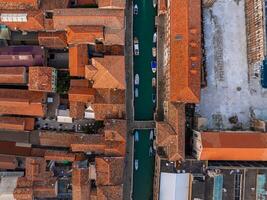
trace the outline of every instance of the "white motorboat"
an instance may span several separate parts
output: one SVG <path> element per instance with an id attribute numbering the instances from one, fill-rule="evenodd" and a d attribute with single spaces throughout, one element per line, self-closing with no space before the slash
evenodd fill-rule
<path id="1" fill-rule="evenodd" d="M 139 165 L 138 167 L 139 163 L 138 165 L 138 160 L 135 160 L 135 164 L 134 162 L 135 166 L 135 170 L 139 170 L 138 169 Z"/>
<path id="2" fill-rule="evenodd" d="M 134 137 L 136 142 L 140 141 L 139 140 L 139 133 L 140 132 L 136 131 Z"/>
<path id="3" fill-rule="evenodd" d="M 157 33 L 155 32 L 153 36 L 153 43 L 156 43 L 157 41 Z"/>
<path id="4" fill-rule="evenodd" d="M 153 140 L 154 136 L 154 134 L 153 130 L 150 130 L 150 140 Z"/>
<path id="5" fill-rule="evenodd" d="M 135 37 L 134 40 L 134 55 L 137 55 L 135 56 L 139 55 L 139 42 L 137 37 Z"/>
<path id="6" fill-rule="evenodd" d="M 139 75 L 139 74 L 135 74 L 135 85 L 139 85 L 139 80 L 140 82 Z"/>
<path id="7" fill-rule="evenodd" d="M 134 13 L 133 11 L 134 15 L 136 15 L 138 14 L 138 7 L 136 3 L 134 6 Z"/>
<path id="8" fill-rule="evenodd" d="M 154 76 L 152 79 L 152 87 L 156 87 L 156 78 Z"/>
<path id="9" fill-rule="evenodd" d="M 139 97 L 139 93 L 138 88 L 135 88 L 135 98 L 138 98 Z"/>
<path id="10" fill-rule="evenodd" d="M 153 0 L 153 7 L 156 8 L 157 4 L 157 0 Z"/>
<path id="11" fill-rule="evenodd" d="M 152 56 L 155 58 L 157 55 L 157 51 L 156 47 L 153 47 L 152 50 Z"/>

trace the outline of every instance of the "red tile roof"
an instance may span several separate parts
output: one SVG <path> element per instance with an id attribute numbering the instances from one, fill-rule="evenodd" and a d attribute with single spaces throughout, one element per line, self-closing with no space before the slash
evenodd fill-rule
<path id="1" fill-rule="evenodd" d="M 64 151 L 57 151 L 50 150 L 46 151 L 44 156 L 45 160 L 63 161 L 69 161 L 71 162 L 83 160 L 85 159 L 84 154 L 78 153 L 71 153 Z"/>
<path id="2" fill-rule="evenodd" d="M 104 27 L 102 26 L 84 25 L 71 25 L 73 26 L 68 26 L 67 31 L 67 38 L 68 44 L 87 44 L 92 43 L 94 44 L 96 40 L 103 40 L 104 38 Z"/>
<path id="3" fill-rule="evenodd" d="M 73 168 L 72 175 L 72 199 L 75 200 L 89 200 L 90 198 L 90 187 L 89 172 L 88 168 Z"/>
<path id="4" fill-rule="evenodd" d="M 113 119 L 121 119 L 125 117 L 125 90 L 102 89 L 101 89 L 96 89 L 95 101 L 93 105 L 92 103 L 92 107 L 94 111 L 96 120 Z"/>
<path id="5" fill-rule="evenodd" d="M 267 161 L 267 137 L 266 133 L 258 132 L 229 132 L 200 132 L 199 138 L 195 138 L 198 142 L 196 146 L 199 151 L 198 159 L 203 160 L 222 160 L 259 161 Z"/>
<path id="6" fill-rule="evenodd" d="M 198 103 L 200 100 L 200 82 L 201 60 L 201 1 L 190 0 L 188 1 L 171 1 L 170 4 L 170 100 L 174 102 Z M 189 45 L 195 42 L 196 46 Z"/>
<path id="7" fill-rule="evenodd" d="M 176 161 L 185 159 L 185 105 L 183 104 L 175 104 L 169 103 L 168 108 L 169 108 L 168 113 L 168 115 L 166 119 L 166 122 L 157 122 L 156 124 L 157 136 L 156 144 L 157 142 L 157 147 L 162 147 L 166 156 L 169 161 Z"/>
<path id="8" fill-rule="evenodd" d="M 43 10 L 51 10 L 63 8 L 67 8 L 69 6 L 70 0 L 42 0 L 40 3 L 40 8 Z"/>
<path id="9" fill-rule="evenodd" d="M 57 91 L 56 90 L 56 72 L 55 68 L 40 66 L 33 66 L 29 67 L 29 90 L 34 91 L 53 92 Z"/>
<path id="10" fill-rule="evenodd" d="M 34 180 L 39 178 L 41 173 L 42 175 L 46 170 L 46 162 L 44 158 L 31 157 L 27 157 L 26 159 L 25 170 L 25 177 L 30 180 Z"/>
<path id="11" fill-rule="evenodd" d="M 97 187 L 97 200 L 122 200 L 123 198 L 123 186 L 121 185 L 118 185 L 114 186 L 101 186 Z"/>
<path id="12" fill-rule="evenodd" d="M 5 25 L 9 27 L 12 30 L 32 31 L 41 31 L 45 29 L 44 24 L 44 16 L 42 11 L 40 10 L 26 10 L 28 11 L 22 10 L 0 10 L 0 13 L 3 14 L 27 14 L 27 21 L 25 22 L 7 22 L 0 20 L 0 23 Z"/>
<path id="13" fill-rule="evenodd" d="M 117 185 L 122 184 L 123 180 L 124 160 L 124 158 L 122 157 L 108 157 L 98 158 L 98 156 L 95 160 L 96 164 L 96 182 L 98 186 L 101 185 Z"/>
<path id="14" fill-rule="evenodd" d="M 43 103 L 46 98 L 46 94 L 45 93 L 32 91 L 15 89 L 0 89 L 0 114 L 12 114 L 17 115 L 38 116 L 44 116 L 46 112 L 46 105 L 44 104 Z"/>
<path id="15" fill-rule="evenodd" d="M 0 146 L 1 146 L 0 150 L 0 154 L 12 155 L 23 156 L 31 156 L 31 149 L 30 147 L 26 147 L 16 146 L 16 142 L 10 142 L 0 141 Z"/>
<path id="16" fill-rule="evenodd" d="M 85 76 L 88 80 L 92 80 L 93 82 L 93 88 L 100 88 L 121 89 L 125 89 L 126 85 L 125 76 L 125 65 L 124 56 L 106 56 L 103 58 L 92 58 L 92 66 L 86 66 L 85 71 Z"/>
<path id="17" fill-rule="evenodd" d="M 25 84 L 27 83 L 26 74 L 26 68 L 24 67 L 0 67 L 0 84 Z"/>
<path id="18" fill-rule="evenodd" d="M 72 79 L 70 83 L 70 88 L 68 92 L 69 100 L 71 102 L 84 102 L 82 103 L 94 102 L 95 89 L 89 88 L 89 84 L 87 80 L 83 79 L 76 79 L 78 80 Z"/>
<path id="19" fill-rule="evenodd" d="M 25 177 L 19 177 L 18 181 L 17 182 L 17 186 L 14 192 L 14 196 L 18 199 L 22 199 L 21 195 L 25 193 L 22 191 L 29 191 L 31 192 L 27 195 L 31 195 L 28 197 L 34 198 L 53 198 L 57 197 L 58 190 L 57 189 L 57 178 L 53 177 L 53 173 L 50 171 L 46 171 L 46 162 L 44 158 L 32 157 L 27 157 L 26 159 L 25 172 Z"/>
<path id="20" fill-rule="evenodd" d="M 108 156 L 124 156 L 126 149 L 126 124 L 125 120 L 108 120 L 105 124 L 104 133 L 94 134 L 86 134 L 68 133 L 64 133 L 45 131 L 40 131 L 40 144 L 45 146 L 66 147 L 71 147 L 73 152 L 93 152 L 97 154 L 105 154 Z"/>
<path id="21" fill-rule="evenodd" d="M 73 76 L 84 77 L 85 71 L 85 65 L 87 65 L 89 61 L 88 54 L 88 48 L 86 44 L 78 44 L 80 45 L 71 46 L 69 49 L 69 66 L 70 76 Z"/>
<path id="22" fill-rule="evenodd" d="M 22 10 L 27 10 L 38 9 L 39 7 L 39 0 L 0 0 L 0 7 L 1 9 Z"/>
<path id="23" fill-rule="evenodd" d="M 54 15 L 53 19 L 54 23 L 54 28 L 57 30 L 65 30 L 68 26 L 73 25 L 90 25 L 105 26 L 105 28 L 119 29 L 123 29 L 124 27 L 124 10 L 118 9 L 107 9 L 89 8 L 91 9 L 85 8 L 77 8 L 75 9 L 58 9 L 54 10 Z"/>
<path id="24" fill-rule="evenodd" d="M 0 155 L 0 169 L 8 169 L 13 170 L 17 168 L 18 167 L 18 163 L 15 156 L 7 155 Z"/>
<path id="25" fill-rule="evenodd" d="M 85 114 L 86 104 L 82 102 L 80 102 L 74 101 L 76 102 L 71 101 L 70 103 L 69 101 L 70 117 L 71 117 L 75 119 L 83 119 Z"/>
<path id="26" fill-rule="evenodd" d="M 57 49 L 66 48 L 67 46 L 67 41 L 66 32 L 62 31 L 57 31 L 59 32 L 38 32 L 38 37 L 39 45 L 49 48 Z"/>
<path id="27" fill-rule="evenodd" d="M 126 1 L 124 0 L 98 0 L 98 4 L 99 8 L 119 8 L 124 9 L 125 7 Z"/>
<path id="28" fill-rule="evenodd" d="M 34 129 L 35 118 L 30 118 L 14 117 L 10 117 L 0 116 L 0 129 L 6 130 L 21 131 L 29 131 Z"/>

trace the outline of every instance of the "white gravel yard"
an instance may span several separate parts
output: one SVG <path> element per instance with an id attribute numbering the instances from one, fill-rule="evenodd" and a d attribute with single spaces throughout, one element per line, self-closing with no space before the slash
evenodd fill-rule
<path id="1" fill-rule="evenodd" d="M 244 0 L 217 0 L 211 8 L 204 9 L 204 29 L 206 62 L 207 80 L 208 86 L 202 90 L 201 97 L 201 102 L 197 107 L 197 113 L 208 119 L 207 129 L 229 129 L 236 128 L 249 129 L 250 125 L 250 116 L 254 113 L 262 118 L 267 119 L 267 112 L 261 112 L 267 109 L 267 96 L 261 87 L 258 79 L 254 79 L 249 85 L 248 80 L 248 70 L 246 46 L 246 34 L 245 19 Z M 236 116 L 234 122 L 230 123 L 229 118 Z"/>

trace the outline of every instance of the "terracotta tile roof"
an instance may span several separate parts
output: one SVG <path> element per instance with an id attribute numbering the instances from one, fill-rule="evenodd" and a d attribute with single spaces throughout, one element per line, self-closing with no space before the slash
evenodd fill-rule
<path id="1" fill-rule="evenodd" d="M 13 170 L 17 168 L 18 167 L 18 163 L 15 156 L 7 155 L 0 155 L 0 169 L 8 169 Z"/>
<path id="2" fill-rule="evenodd" d="M 90 198 L 90 187 L 89 172 L 88 168 L 73 168 L 72 175 L 72 199 L 75 200 L 89 200 Z"/>
<path id="3" fill-rule="evenodd" d="M 34 180 L 39 178 L 41 174 L 43 174 L 46 170 L 46 162 L 44 158 L 32 157 L 28 157 L 26 158 L 25 171 L 25 177 L 30 180 Z"/>
<path id="4" fill-rule="evenodd" d="M 10 142 L 0 141 L 0 146 L 1 146 L 0 150 L 0 154 L 12 155 L 23 156 L 30 156 L 31 154 L 31 148 L 27 147 L 16 146 L 16 142 Z"/>
<path id="5" fill-rule="evenodd" d="M 85 134 L 59 132 L 45 131 L 41 131 L 40 134 L 40 144 L 46 146 L 65 147 L 70 147 L 72 143 L 73 144 L 85 144 L 92 145 L 103 144 L 104 140 L 104 136 L 100 134 L 89 134 L 91 135 Z"/>
<path id="6" fill-rule="evenodd" d="M 201 1 L 190 0 L 188 1 L 171 1 L 170 6 L 170 100 L 174 102 L 198 103 L 200 100 L 200 82 L 201 60 Z M 193 42 L 197 44 L 195 48 L 189 44 Z"/>
<path id="7" fill-rule="evenodd" d="M 71 76 L 75 76 L 84 77 L 85 69 L 85 65 L 87 65 L 89 61 L 88 54 L 88 48 L 86 44 L 78 44 L 80 45 L 71 46 L 69 49 L 69 68 L 70 74 Z"/>
<path id="8" fill-rule="evenodd" d="M 70 117 L 71 117 L 75 119 L 83 119 L 85 114 L 86 104 L 82 102 L 74 102 L 72 100 L 69 104 L 70 113 Z"/>
<path id="9" fill-rule="evenodd" d="M 49 160 L 62 161 L 69 161 L 71 162 L 83 160 L 85 159 L 84 154 L 80 153 L 71 153 L 64 151 L 57 151 L 49 150 L 47 151 L 46 151 L 44 156 L 45 160 Z"/>
<path id="10" fill-rule="evenodd" d="M 14 117 L 10 117 L 0 116 L 0 129 L 6 130 L 21 131 L 30 131 L 34 129 L 35 118 L 30 118 Z"/>
<path id="11" fill-rule="evenodd" d="M 68 133 L 64 133 L 45 131 L 41 131 L 39 136 L 40 140 L 40 145 L 46 146 L 65 147 L 71 147 L 72 152 L 93 152 L 97 154 L 105 154 L 109 156 L 124 156 L 126 149 L 126 124 L 125 120 L 108 120 L 105 124 L 104 132 L 96 134 L 86 134 Z"/>
<path id="12" fill-rule="evenodd" d="M 92 63 L 93 67 L 90 66 L 85 68 L 85 76 L 88 80 L 92 80 L 93 82 L 93 88 L 107 88 L 114 89 L 112 88 L 119 89 L 125 89 L 125 67 L 124 56 L 106 56 L 103 58 L 92 58 Z"/>
<path id="13" fill-rule="evenodd" d="M 15 188 L 14 192 L 13 193 L 15 199 L 18 200 L 32 200 L 33 198 L 33 189 L 31 188 Z"/>
<path id="14" fill-rule="evenodd" d="M 66 32 L 62 31 L 57 31 L 59 32 L 38 32 L 38 37 L 39 45 L 49 48 L 59 49 L 68 47 L 67 46 L 67 41 Z"/>
<path id="15" fill-rule="evenodd" d="M 0 67 L 0 84 L 25 84 L 27 83 L 26 74 L 26 68 L 24 67 Z"/>
<path id="16" fill-rule="evenodd" d="M 3 14 L 27 14 L 27 22 L 9 22 L 1 21 L 1 19 L 0 18 L 0 23 L 5 25 L 9 27 L 12 30 L 32 31 L 41 31 L 45 29 L 44 24 L 44 16 L 42 11 L 40 10 L 0 10 L 0 13 Z"/>
<path id="17" fill-rule="evenodd" d="M 95 43 L 95 51 L 98 53 L 103 53 L 105 55 L 124 55 L 124 46 L 122 45 L 112 44 L 110 45 L 97 43 L 96 45 Z"/>
<path id="18" fill-rule="evenodd" d="M 169 161 L 175 161 L 180 160 L 185 158 L 185 108 L 184 104 L 175 104 L 169 103 L 169 107 L 167 119 L 167 122 L 157 122 L 156 124 L 157 134 L 157 138 L 156 142 L 158 147 L 163 147 L 165 153 Z"/>
<path id="19" fill-rule="evenodd" d="M 25 177 L 19 177 L 17 182 L 17 186 L 15 189 L 14 193 L 13 193 L 15 198 L 19 200 L 25 199 L 29 200 L 35 198 L 53 198 L 57 197 L 57 178 L 55 177 L 51 177 L 45 178 L 41 180 L 32 181 L 28 179 Z"/>
<path id="20" fill-rule="evenodd" d="M 267 137 L 266 133 L 258 132 L 234 132 L 229 131 L 229 132 L 199 132 L 199 138 L 195 138 L 198 142 L 196 146 L 199 151 L 198 159 L 203 160 L 232 160 L 255 161 L 267 161 Z"/>
<path id="21" fill-rule="evenodd" d="M 123 119 L 125 116 L 125 108 L 126 110 L 125 103 L 125 90 L 102 89 L 96 89 L 95 100 L 96 101 L 92 104 L 92 108 L 95 114 L 95 118 L 96 120 L 115 119 Z"/>
<path id="22" fill-rule="evenodd" d="M 117 29 L 109 28 L 105 28 L 105 35 L 104 44 L 107 45 L 114 45 L 112 44 L 120 45 L 124 45 L 125 43 L 125 30 L 123 29 Z"/>
<path id="23" fill-rule="evenodd" d="M 104 141 L 100 141 L 102 142 L 99 144 L 95 143 L 97 144 L 71 144 L 71 148 L 73 152 L 92 152 L 96 154 L 104 154 L 105 152 L 106 145 L 105 145 Z"/>
<path id="24" fill-rule="evenodd" d="M 126 121 L 124 120 L 118 120 L 112 119 L 110 120 L 105 120 L 104 135 L 105 133 L 105 140 L 108 141 L 126 142 L 126 135 L 127 131 L 126 126 Z"/>
<path id="25" fill-rule="evenodd" d="M 98 0 L 98 4 L 99 8 L 119 8 L 123 9 L 125 8 L 126 0 Z"/>
<path id="26" fill-rule="evenodd" d="M 72 102 L 84 102 L 82 103 L 94 102 L 95 89 L 89 88 L 89 84 L 87 80 L 83 79 L 77 79 L 79 80 L 72 79 L 70 83 L 70 88 L 68 92 L 69 101 Z"/>
<path id="27" fill-rule="evenodd" d="M 99 186 L 97 189 L 97 200 L 122 200 L 123 198 L 123 186 L 121 185 L 118 185 L 114 186 Z"/>
<path id="28" fill-rule="evenodd" d="M 125 116 L 125 105 L 123 104 L 108 104 L 94 103 L 92 106 L 92 108 L 95 114 L 95 120 L 113 119 L 123 119 Z"/>
<path id="29" fill-rule="evenodd" d="M 29 10 L 38 9 L 39 7 L 39 0 L 0 0 L 0 7 L 1 9 L 16 10 Z"/>
<path id="30" fill-rule="evenodd" d="M 51 92 L 55 92 L 56 90 L 56 70 L 55 68 L 40 66 L 33 66 L 29 67 L 29 90 L 36 91 Z"/>
<path id="31" fill-rule="evenodd" d="M 104 9 L 92 8 L 88 9 L 84 8 L 78 8 L 74 9 L 58 9 L 54 10 L 54 18 L 53 16 L 54 24 L 54 28 L 57 30 L 65 30 L 68 26 L 73 25 L 90 25 L 105 26 L 105 28 L 122 29 L 124 28 L 124 10 L 118 9 Z"/>
<path id="32" fill-rule="evenodd" d="M 28 195 L 27 197 L 32 199 L 35 198 L 53 198 L 57 197 L 58 192 L 57 185 L 57 178 L 53 177 L 53 173 L 49 171 L 46 171 L 46 162 L 44 158 L 32 157 L 26 157 L 25 173 L 25 177 L 19 177 L 18 179 L 16 188 L 13 195 L 19 199 L 23 199 L 21 195 Z"/>
<path id="33" fill-rule="evenodd" d="M 12 114 L 17 115 L 38 116 L 44 116 L 46 112 L 46 105 L 44 104 L 43 103 L 46 98 L 46 94 L 41 92 L 30 91 L 26 90 L 10 89 L 0 89 L 0 114 Z"/>
<path id="34" fill-rule="evenodd" d="M 67 38 L 68 44 L 87 44 L 92 43 L 94 44 L 96 40 L 103 40 L 104 38 L 104 28 L 103 26 L 85 25 L 71 25 L 73 26 L 68 26 L 67 31 Z"/>
<path id="35" fill-rule="evenodd" d="M 125 104 L 125 90 L 121 90 L 117 89 L 118 90 L 108 89 L 97 89 L 96 92 L 95 98 L 95 102 L 101 104 Z"/>
<path id="36" fill-rule="evenodd" d="M 58 193 L 57 184 L 57 177 L 47 177 L 49 178 L 44 178 L 40 180 L 34 182 L 33 185 L 33 191 L 34 197 L 39 198 L 53 198 L 57 197 Z"/>
<path id="37" fill-rule="evenodd" d="M 124 158 L 122 157 L 104 157 L 102 158 L 98 157 L 95 159 L 96 165 L 96 180 L 97 186 L 102 185 L 117 185 L 122 184 L 123 180 L 124 160 Z"/>
<path id="38" fill-rule="evenodd" d="M 42 0 L 40 3 L 40 8 L 43 10 L 51 10 L 63 8 L 67 8 L 69 5 L 70 0 Z"/>

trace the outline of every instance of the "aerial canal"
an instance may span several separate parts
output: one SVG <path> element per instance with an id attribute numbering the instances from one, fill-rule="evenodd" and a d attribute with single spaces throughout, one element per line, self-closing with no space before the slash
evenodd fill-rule
<path id="1" fill-rule="evenodd" d="M 154 111 L 156 104 L 156 90 L 155 85 L 156 71 L 152 72 L 151 63 L 155 66 L 156 55 L 152 53 L 152 48 L 156 46 L 154 33 L 156 32 L 155 23 L 156 9 L 153 5 L 153 0 L 134 0 L 133 3 L 134 8 L 133 23 L 134 51 L 134 82 L 135 80 L 134 89 L 134 120 L 139 121 L 149 121 L 153 120 Z M 133 187 L 132 200 L 153 200 L 153 187 L 154 165 L 154 151 L 153 147 L 154 131 L 153 129 L 147 129 L 145 130 L 135 130 L 133 134 L 134 140 L 133 179 Z"/>
<path id="2" fill-rule="evenodd" d="M 136 5 L 138 9 L 137 14 L 134 14 L 133 27 L 133 36 L 138 40 L 139 46 L 139 55 L 134 55 L 134 72 L 135 78 L 138 73 L 139 79 L 139 84 L 135 86 L 134 91 L 135 95 L 134 104 L 134 119 L 139 121 L 148 120 L 152 120 L 155 107 L 155 94 L 156 90 L 152 85 L 152 79 L 156 77 L 155 73 L 152 72 L 151 66 L 151 62 L 153 59 L 152 53 L 152 49 L 155 45 L 153 42 L 153 36 L 155 32 L 155 20 L 156 10 L 153 6 L 153 0 L 134 0 L 134 6 Z"/>

